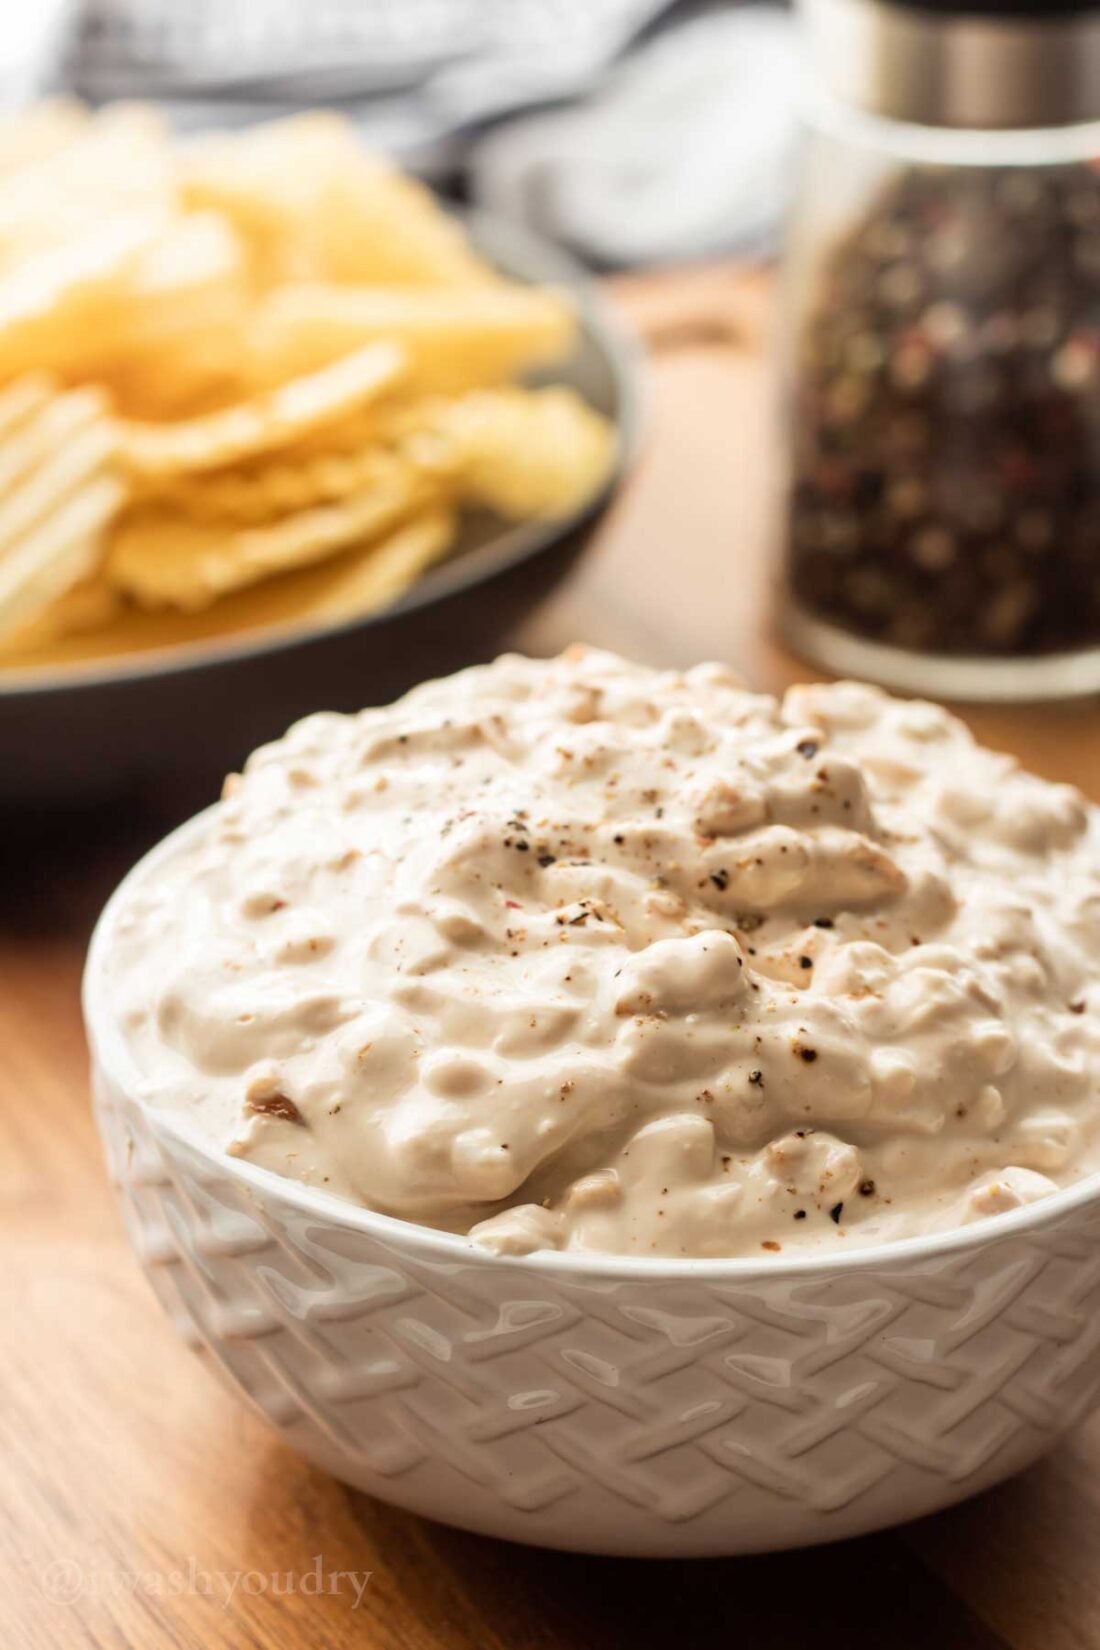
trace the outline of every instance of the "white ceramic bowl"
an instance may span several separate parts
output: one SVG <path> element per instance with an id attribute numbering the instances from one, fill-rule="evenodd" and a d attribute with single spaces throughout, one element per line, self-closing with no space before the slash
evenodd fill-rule
<path id="1" fill-rule="evenodd" d="M 552 1253 L 501 1259 L 460 1238 L 369 1212 L 225 1155 L 139 1097 L 140 1079 L 113 1018 L 103 969 L 124 884 L 103 913 L 89 952 L 84 994 L 97 1116 L 133 1246 L 178 1330 L 302 1454 L 372 1495 L 434 1518 L 496 1536 L 568 1549 L 634 1555 L 729 1555 L 815 1543 L 883 1527 L 956 1502 L 1026 1466 L 1087 1411 L 1100 1393 L 1100 1177 L 958 1232 L 818 1257 L 669 1261 Z M 180 842 L 176 832 L 130 874 L 137 877 Z"/>

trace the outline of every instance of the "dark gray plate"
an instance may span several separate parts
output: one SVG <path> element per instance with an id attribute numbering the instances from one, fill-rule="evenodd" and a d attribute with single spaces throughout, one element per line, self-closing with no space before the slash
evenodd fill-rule
<path id="1" fill-rule="evenodd" d="M 467 220 L 474 241 L 501 271 L 518 279 L 567 285 L 576 295 L 580 324 L 576 350 L 546 378 L 573 386 L 612 421 L 618 433 L 617 463 L 606 488 L 570 519 L 513 526 L 488 516 L 467 520 L 457 552 L 418 582 L 396 605 L 376 614 L 327 626 L 291 626 L 45 671 L 0 671 L 0 805 L 70 803 L 172 778 L 210 784 L 258 743 L 277 736 L 296 718 L 318 708 L 349 710 L 391 698 L 425 674 L 438 674 L 490 656 L 511 622 L 555 577 L 588 520 L 601 508 L 638 445 L 640 355 L 577 265 L 557 249 L 516 228 L 474 214 Z M 531 567 L 524 565 L 556 545 L 560 553 Z"/>

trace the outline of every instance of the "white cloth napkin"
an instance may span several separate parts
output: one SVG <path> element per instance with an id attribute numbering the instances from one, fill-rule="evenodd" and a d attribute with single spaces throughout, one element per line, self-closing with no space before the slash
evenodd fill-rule
<path id="1" fill-rule="evenodd" d="M 727 12 L 709 13 L 664 32 L 617 65 L 599 90 L 575 106 L 520 118 L 500 127 L 474 145 L 469 161 L 472 192 L 478 203 L 509 218 L 521 220 L 598 263 L 627 265 L 696 257 L 728 250 L 759 251 L 772 245 L 787 193 L 792 154 L 798 73 L 792 20 L 774 8 L 754 5 Z"/>

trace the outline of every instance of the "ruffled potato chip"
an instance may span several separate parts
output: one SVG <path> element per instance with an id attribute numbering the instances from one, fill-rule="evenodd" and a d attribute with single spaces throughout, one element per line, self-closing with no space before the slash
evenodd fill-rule
<path id="1" fill-rule="evenodd" d="M 314 114 L 178 143 L 151 108 L 120 104 L 95 113 L 58 101 L 0 121 L 0 643 L 5 663 L 54 647 L 91 658 L 99 646 L 129 650 L 250 627 L 291 599 L 304 615 L 365 610 L 391 599 L 457 539 L 456 511 L 484 505 L 513 518 L 566 514 L 603 483 L 613 442 L 605 425 L 573 398 L 515 390 L 514 379 L 564 357 L 575 339 L 574 309 L 564 294 L 505 280 L 479 256 L 460 225 L 421 184 L 363 149 L 352 126 L 334 114 Z"/>
<path id="2" fill-rule="evenodd" d="M 144 211 L 117 217 L 79 237 L 38 253 L 0 274 L 0 379 L 35 370 L 65 370 L 86 356 L 88 340 L 98 336 L 105 307 L 109 307 L 139 258 L 165 228 L 166 219 Z"/>
<path id="3" fill-rule="evenodd" d="M 553 518 L 569 515 L 597 493 L 609 476 L 614 457 L 615 439 L 605 420 L 570 389 L 557 386 L 538 390 L 506 388 L 473 392 L 455 400 L 429 400 L 395 413 L 390 433 L 402 454 L 422 472 L 449 481 L 460 499 L 517 520 L 534 517 Z"/>
<path id="4" fill-rule="evenodd" d="M 104 530 L 123 502 L 124 488 L 110 471 L 116 448 L 115 432 L 102 393 L 90 387 L 63 393 L 42 376 L 34 375 L 0 392 L 0 638 L 28 623 L 94 568 L 102 553 Z"/>
<path id="5" fill-rule="evenodd" d="M 90 116 L 68 105 L 68 114 L 53 114 L 54 141 L 40 133 L 20 160 L 17 116 L 7 122 L 6 134 L 0 134 L 0 165 L 6 148 L 9 161 L 0 180 L 0 267 L 23 262 L 45 250 L 64 248 L 128 218 L 150 218 L 164 223 L 179 211 L 181 205 L 173 152 L 163 118 L 150 106 L 120 102 Z"/>
<path id="6" fill-rule="evenodd" d="M 45 374 L 38 373 L 24 375 L 0 391 L 0 440 L 22 425 L 49 402 L 56 393 L 56 383 Z"/>
<path id="7" fill-rule="evenodd" d="M 144 481 L 219 468 L 286 445 L 369 404 L 397 383 L 406 367 L 404 353 L 396 343 L 379 340 L 311 374 L 290 381 L 245 402 L 194 419 L 172 423 L 126 423 L 120 427 L 121 458 L 132 474 Z"/>
<path id="8" fill-rule="evenodd" d="M 54 386 L 37 402 L 42 381 L 32 378 L 23 381 L 37 401 L 29 415 L 24 417 L 0 439 L 0 522 L 13 517 L 25 526 L 51 502 L 66 475 L 75 472 L 79 479 L 89 469 L 97 468 L 116 450 L 116 438 L 100 393 L 87 387 L 61 395 Z M 8 540 L 18 535 L 18 524 L 8 527 Z M 19 487 L 35 478 L 33 486 Z"/>
<path id="9" fill-rule="evenodd" d="M 454 513 L 435 505 L 360 546 L 342 551 L 320 565 L 288 572 L 222 597 L 197 613 L 164 608 L 152 612 L 129 606 L 119 592 L 95 575 L 58 600 L 39 620 L 0 642 L 0 660 L 7 667 L 30 668 L 92 660 L 127 652 L 163 650 L 187 642 L 211 642 L 227 636 L 300 628 L 302 621 L 328 623 L 358 619 L 394 604 L 451 546 L 455 532 Z"/>
<path id="10" fill-rule="evenodd" d="M 122 503 L 125 491 L 117 479 L 103 472 L 91 475 L 9 546 L 0 546 L 0 639 L 17 631 L 95 569 L 102 557 L 105 530 Z"/>
<path id="11" fill-rule="evenodd" d="M 177 510 L 154 504 L 135 507 L 119 525 L 106 559 L 105 572 L 110 583 L 143 606 L 200 609 L 220 596 L 288 570 L 319 561 L 348 546 L 386 531 L 432 498 L 432 487 L 410 467 L 389 454 L 377 453 L 371 482 L 350 498 L 293 514 L 260 526 L 233 529 L 219 523 L 199 522 L 182 517 Z"/>
<path id="12" fill-rule="evenodd" d="M 356 550 L 347 551 L 313 572 L 296 593 L 297 612 L 326 621 L 363 616 L 397 601 L 428 567 L 447 554 L 456 533 L 455 512 L 438 506 L 420 514 L 387 535 Z"/>
<path id="13" fill-rule="evenodd" d="M 31 653 L 69 638 L 101 629 L 119 614 L 122 598 L 98 573 L 92 573 L 80 580 L 44 606 L 28 621 L 17 626 L 10 634 L 0 637 L 0 653 L 6 656 Z"/>
<path id="14" fill-rule="evenodd" d="M 194 520 L 232 526 L 273 521 L 284 515 L 349 497 L 367 487 L 376 471 L 377 440 L 366 435 L 349 447 L 334 439 L 336 431 L 314 438 L 317 443 L 206 474 L 198 486 L 191 476 L 173 477 L 157 486 L 157 503 L 177 509 Z"/>
<path id="15" fill-rule="evenodd" d="M 575 334 L 575 314 L 567 297 L 554 290 L 513 284 L 444 291 L 416 287 L 345 286 L 300 283 L 277 288 L 259 306 L 253 332 L 255 370 L 260 379 L 271 383 L 319 366 L 378 339 L 397 340 L 409 358 L 409 391 L 462 391 L 476 385 L 498 383 L 558 359 L 568 352 Z"/>
<path id="16" fill-rule="evenodd" d="M 259 278 L 268 284 L 306 279 L 324 279 L 367 284 L 466 285 L 496 281 L 494 273 L 473 251 L 461 227 L 444 212 L 426 187 L 401 173 L 385 158 L 365 152 L 350 125 L 335 114 L 312 112 L 256 126 L 244 132 L 206 135 L 193 140 L 182 153 L 179 174 L 185 199 L 193 206 L 216 209 L 232 220 L 251 245 Z"/>

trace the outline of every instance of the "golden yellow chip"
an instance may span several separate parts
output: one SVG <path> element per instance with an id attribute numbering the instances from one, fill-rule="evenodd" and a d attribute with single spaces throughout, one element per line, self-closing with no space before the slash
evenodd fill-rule
<path id="1" fill-rule="evenodd" d="M 102 548 L 102 531 L 122 503 L 122 486 L 106 472 L 114 450 L 114 431 L 101 390 L 89 388 L 62 393 L 44 375 L 30 375 L 0 391 L 0 637 L 6 637 L 32 621 L 95 567 Z"/>
<path id="2" fill-rule="evenodd" d="M 208 380 L 216 357 L 218 376 L 225 381 L 232 367 L 238 397 L 247 362 L 245 330 L 250 298 L 243 248 L 229 226 L 214 216 L 197 214 L 156 227 L 133 252 L 90 280 L 74 280 L 36 315 L 11 317 L 6 328 L 0 318 L 0 363 L 17 372 L 32 362 L 72 381 L 92 380 L 111 385 L 144 367 L 157 382 L 159 404 L 172 405 L 165 381 L 180 369 L 192 383 L 202 363 Z M 52 252 L 46 261 L 52 268 L 64 260 Z M 0 278 L 0 303 L 11 286 Z M 41 271 L 41 262 L 32 262 L 28 267 Z"/>
<path id="3" fill-rule="evenodd" d="M 206 331 L 224 324 L 240 329 L 246 320 L 251 297 L 244 246 L 229 224 L 212 213 L 196 213 L 169 221 L 136 256 L 98 310 L 95 331 L 86 338 L 78 363 L 90 374 L 108 368 L 116 361 L 160 345 L 171 346 L 175 341 L 200 342 Z"/>
<path id="4" fill-rule="evenodd" d="M 376 340 L 396 340 L 408 354 L 411 385 L 417 390 L 454 391 L 503 380 L 566 355 L 575 335 L 575 316 L 567 297 L 553 290 L 501 283 L 497 287 L 439 291 L 434 289 L 296 284 L 274 290 L 261 305 L 255 323 L 254 346 L 257 375 L 268 383 L 315 368 Z"/>
<path id="5" fill-rule="evenodd" d="M 58 390 L 54 380 L 44 374 L 26 374 L 0 390 L 0 440 L 8 435 L 43 407 Z"/>
<path id="6" fill-rule="evenodd" d="M 565 358 L 576 340 L 575 311 L 563 293 L 504 280 L 476 252 L 464 230 L 422 185 L 363 148 L 349 122 L 321 112 L 177 144 L 153 109 L 121 104 L 96 112 L 58 101 L 0 121 L 0 641 L 6 663 L 57 647 L 66 657 L 93 656 L 97 646 L 130 650 L 272 623 L 281 602 L 312 616 L 361 612 L 393 599 L 456 540 L 458 508 L 487 506 L 513 518 L 566 515 L 600 489 L 610 465 L 614 440 L 604 421 L 568 392 L 517 390 L 519 376 Z"/>
<path id="7" fill-rule="evenodd" d="M 137 506 L 119 524 L 105 562 L 106 575 L 113 584 L 146 607 L 173 606 L 185 609 L 201 609 L 222 594 L 268 578 L 276 573 L 318 561 L 351 544 L 387 530 L 431 497 L 430 485 L 409 466 L 387 454 L 375 454 L 374 475 L 369 485 L 351 498 L 287 516 L 263 526 L 232 530 L 223 525 L 190 521 L 172 509 L 154 505 Z"/>
<path id="8" fill-rule="evenodd" d="M 79 238 L 37 254 L 0 276 L 0 377 L 9 377 L 25 371 L 66 367 L 70 359 L 81 355 L 100 320 L 98 309 L 109 300 L 139 255 L 164 227 L 163 221 L 147 213 L 121 216 Z"/>
<path id="9" fill-rule="evenodd" d="M 569 388 L 557 386 L 536 390 L 512 388 L 478 391 L 452 401 L 439 400 L 412 406 L 406 411 L 403 436 L 398 413 L 394 432 L 401 452 L 423 472 L 453 481 L 461 499 L 515 519 L 567 516 L 588 502 L 606 482 L 614 457 L 615 438 L 606 421 Z"/>
<path id="10" fill-rule="evenodd" d="M 225 212 L 251 244 L 258 276 L 268 282 L 319 278 L 361 283 L 474 284 L 495 279 L 489 267 L 473 252 L 461 228 L 443 211 L 425 186 L 401 174 L 387 160 L 364 151 L 349 123 L 336 114 L 313 112 L 257 126 L 241 133 L 207 135 L 191 141 L 181 157 L 180 182 L 188 204 Z"/>
<path id="11" fill-rule="evenodd" d="M 250 297 L 244 248 L 228 224 L 211 214 L 196 214 L 171 220 L 149 215 L 114 218 L 103 227 L 25 260 L 0 277 L 0 373 L 13 374 L 37 367 L 90 378 L 108 376 L 113 366 L 138 353 L 185 339 L 190 345 L 219 324 L 237 338 L 238 365 L 244 366 L 244 327 Z"/>
<path id="12" fill-rule="evenodd" d="M 377 442 L 364 439 L 349 447 L 335 437 L 344 433 L 343 424 L 332 435 L 327 431 L 314 438 L 316 445 L 297 446 L 278 455 L 209 473 L 197 481 L 191 476 L 174 477 L 157 486 L 155 496 L 158 504 L 176 508 L 194 520 L 218 522 L 226 526 L 264 522 L 324 503 L 346 498 L 369 485 L 377 469 Z"/>
<path id="13" fill-rule="evenodd" d="M 445 555 L 454 539 L 454 516 L 441 508 L 431 508 L 366 544 L 339 553 L 318 566 L 281 574 L 253 587 L 223 597 L 200 612 L 136 610 L 98 575 L 84 581 L 10 638 L 0 638 L 0 656 L 6 666 L 35 667 L 106 657 L 122 652 L 156 650 L 248 632 L 291 628 L 307 621 L 335 622 L 364 616 L 398 600 L 428 567 Z"/>
<path id="14" fill-rule="evenodd" d="M 296 575 L 302 582 L 295 594 L 295 612 L 329 620 L 359 617 L 395 602 L 429 566 L 444 557 L 455 538 L 455 520 L 453 512 L 439 506 L 415 517 L 384 537 L 359 549 L 346 551 L 308 574 Z"/>
<path id="15" fill-rule="evenodd" d="M 453 512 L 441 506 L 432 506 L 354 548 L 341 550 L 320 564 L 279 574 L 261 585 L 223 597 L 199 614 L 190 615 L 190 622 L 205 635 L 286 625 L 308 618 L 332 622 L 360 617 L 396 602 L 426 569 L 444 557 L 454 540 L 456 524 Z M 149 614 L 144 616 L 158 625 L 165 615 Z"/>
<path id="16" fill-rule="evenodd" d="M 33 162 L 18 167 L 4 180 L 0 196 L 0 261 L 6 263 L 74 243 L 129 217 L 151 217 L 165 222 L 179 207 L 179 192 L 173 173 L 172 153 L 163 121 L 151 108 L 120 103 L 81 123 L 68 141 Z"/>
<path id="17" fill-rule="evenodd" d="M 97 378 L 109 391 L 120 418 L 140 423 L 173 423 L 202 416 L 236 405 L 253 394 L 256 387 L 247 379 L 240 328 L 220 319 L 183 336 L 167 338 L 101 368 Z"/>
<path id="18" fill-rule="evenodd" d="M 31 651 L 42 648 L 68 637 L 82 635 L 102 628 L 118 615 L 121 605 L 121 596 L 97 573 L 92 573 L 52 600 L 34 616 L 16 628 L 11 635 L 0 638 L 0 645 L 6 653 Z"/>
<path id="19" fill-rule="evenodd" d="M 16 632 L 68 589 L 94 570 L 102 555 L 104 530 L 120 506 L 125 492 L 116 478 L 100 473 L 86 480 L 15 543 L 0 551 L 0 637 Z"/>
<path id="20" fill-rule="evenodd" d="M 119 482 L 105 472 L 115 449 L 114 431 L 102 393 L 92 387 L 61 394 L 39 375 L 33 375 L 0 393 L 0 636 L 7 636 L 30 620 L 94 568 L 102 547 L 102 529 L 119 508 L 124 493 Z"/>
<path id="21" fill-rule="evenodd" d="M 27 444 L 14 437 L 8 446 L 18 445 L 26 462 L 17 466 L 0 504 L 0 558 L 4 558 L 25 534 L 50 515 L 56 504 L 96 472 L 103 470 L 115 449 L 114 429 L 104 414 L 100 396 L 89 387 L 58 398 L 37 418 L 42 426 L 61 435 L 60 445 L 54 442 L 38 453 L 27 452 Z"/>
<path id="22" fill-rule="evenodd" d="M 125 464 L 142 480 L 213 469 L 281 447 L 368 404 L 397 383 L 404 368 L 404 354 L 395 343 L 377 341 L 316 372 L 291 381 L 253 399 L 200 418 L 173 424 L 124 424 L 121 428 L 121 455 Z"/>
<path id="23" fill-rule="evenodd" d="M 0 516 L 1 523 L 10 508 L 26 510 L 36 504 L 40 513 L 64 487 L 66 477 L 79 480 L 89 469 L 98 468 L 116 447 L 115 433 L 107 418 L 101 393 L 90 387 L 63 394 L 46 392 L 41 402 L 0 438 Z M 35 489 L 13 497 L 13 489 L 42 466 L 47 466 Z M 42 381 L 32 377 L 18 382 L 34 394 Z"/>

